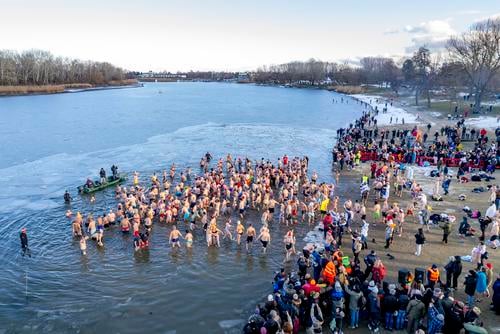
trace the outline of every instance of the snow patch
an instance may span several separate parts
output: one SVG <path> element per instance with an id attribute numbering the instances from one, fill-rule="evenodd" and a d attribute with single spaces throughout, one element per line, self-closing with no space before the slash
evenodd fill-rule
<path id="1" fill-rule="evenodd" d="M 479 128 L 491 129 L 495 129 L 500 126 L 499 120 L 500 120 L 499 118 L 488 116 L 479 116 L 481 117 L 470 118 L 466 120 L 466 125 L 471 126 L 473 126 Z"/>
<path id="2" fill-rule="evenodd" d="M 417 119 L 416 115 L 410 113 L 402 108 L 393 106 L 390 105 L 390 101 L 382 98 L 378 96 L 374 96 L 361 94 L 357 94 L 352 96 L 359 100 L 370 104 L 373 108 L 378 107 L 379 113 L 376 117 L 378 126 L 379 125 L 401 124 L 403 119 L 405 124 L 415 124 L 420 123 Z M 386 105 L 387 102 L 387 112 L 382 114 L 382 112 Z"/>

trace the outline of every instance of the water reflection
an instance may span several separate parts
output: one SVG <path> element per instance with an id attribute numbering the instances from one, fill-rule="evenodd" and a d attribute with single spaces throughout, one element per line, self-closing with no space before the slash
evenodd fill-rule
<path id="1" fill-rule="evenodd" d="M 215 247 L 209 247 L 207 253 L 207 260 L 208 264 L 212 265 L 216 265 L 218 263 L 219 253 L 219 249 Z"/>
<path id="2" fill-rule="evenodd" d="M 150 251 L 147 249 L 142 249 L 138 251 L 135 251 L 134 256 L 135 262 L 138 264 L 142 264 L 151 262 L 150 261 Z"/>

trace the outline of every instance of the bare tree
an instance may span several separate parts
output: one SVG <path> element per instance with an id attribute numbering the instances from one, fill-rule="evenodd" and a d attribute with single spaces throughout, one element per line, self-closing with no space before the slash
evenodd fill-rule
<path id="1" fill-rule="evenodd" d="M 0 50 L 0 85 L 36 85 L 59 84 L 77 83 L 106 84 L 114 80 L 121 80 L 127 76 L 123 70 L 108 63 L 104 63 L 88 61 L 83 62 L 78 60 L 59 57 L 55 57 L 49 52 L 42 50 L 37 50 L 33 49 L 19 53 L 7 50 Z"/>
<path id="2" fill-rule="evenodd" d="M 488 88 L 488 86 L 500 68 L 500 19 L 491 19 L 473 25 L 469 31 L 459 36 L 450 39 L 447 46 L 451 59 L 456 62 L 461 64 L 468 77 L 474 93 L 474 112 L 479 112 L 481 107 L 481 102 L 484 95 Z"/>

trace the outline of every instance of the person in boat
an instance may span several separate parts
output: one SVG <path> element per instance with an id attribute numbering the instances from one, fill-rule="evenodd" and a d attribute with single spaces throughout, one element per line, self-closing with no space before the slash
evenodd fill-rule
<path id="1" fill-rule="evenodd" d="M 89 178 L 88 178 L 85 185 L 86 185 L 87 188 L 93 188 L 94 186 L 94 182 Z"/>
<path id="2" fill-rule="evenodd" d="M 104 168 L 101 168 L 99 173 L 100 177 L 100 181 L 102 185 L 103 184 L 107 182 L 106 174 L 106 170 L 105 172 Z"/>
<path id="3" fill-rule="evenodd" d="M 31 253 L 29 248 L 28 245 L 27 229 L 26 228 L 22 228 L 20 235 L 21 246 L 22 250 L 22 256 L 25 256 L 27 253 L 29 257 L 31 257 Z"/>
<path id="4" fill-rule="evenodd" d="M 119 179 L 118 178 L 118 168 L 117 166 L 113 164 L 111 167 L 112 174 L 113 180 Z"/>
<path id="5" fill-rule="evenodd" d="M 71 195 L 69 193 L 67 189 L 64 194 L 64 200 L 66 204 L 70 204 L 72 199 Z"/>

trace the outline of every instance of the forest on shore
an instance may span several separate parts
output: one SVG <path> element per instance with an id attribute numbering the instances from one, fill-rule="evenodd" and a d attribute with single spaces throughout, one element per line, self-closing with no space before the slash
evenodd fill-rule
<path id="1" fill-rule="evenodd" d="M 0 95 L 9 95 L 37 93 L 57 93 L 69 88 L 78 88 L 82 89 L 100 86 L 112 86 L 134 84 L 135 80 L 127 75 L 126 71 L 107 62 L 85 61 L 64 57 L 55 56 L 48 51 L 32 49 L 20 52 L 9 50 L 0 50 Z"/>

